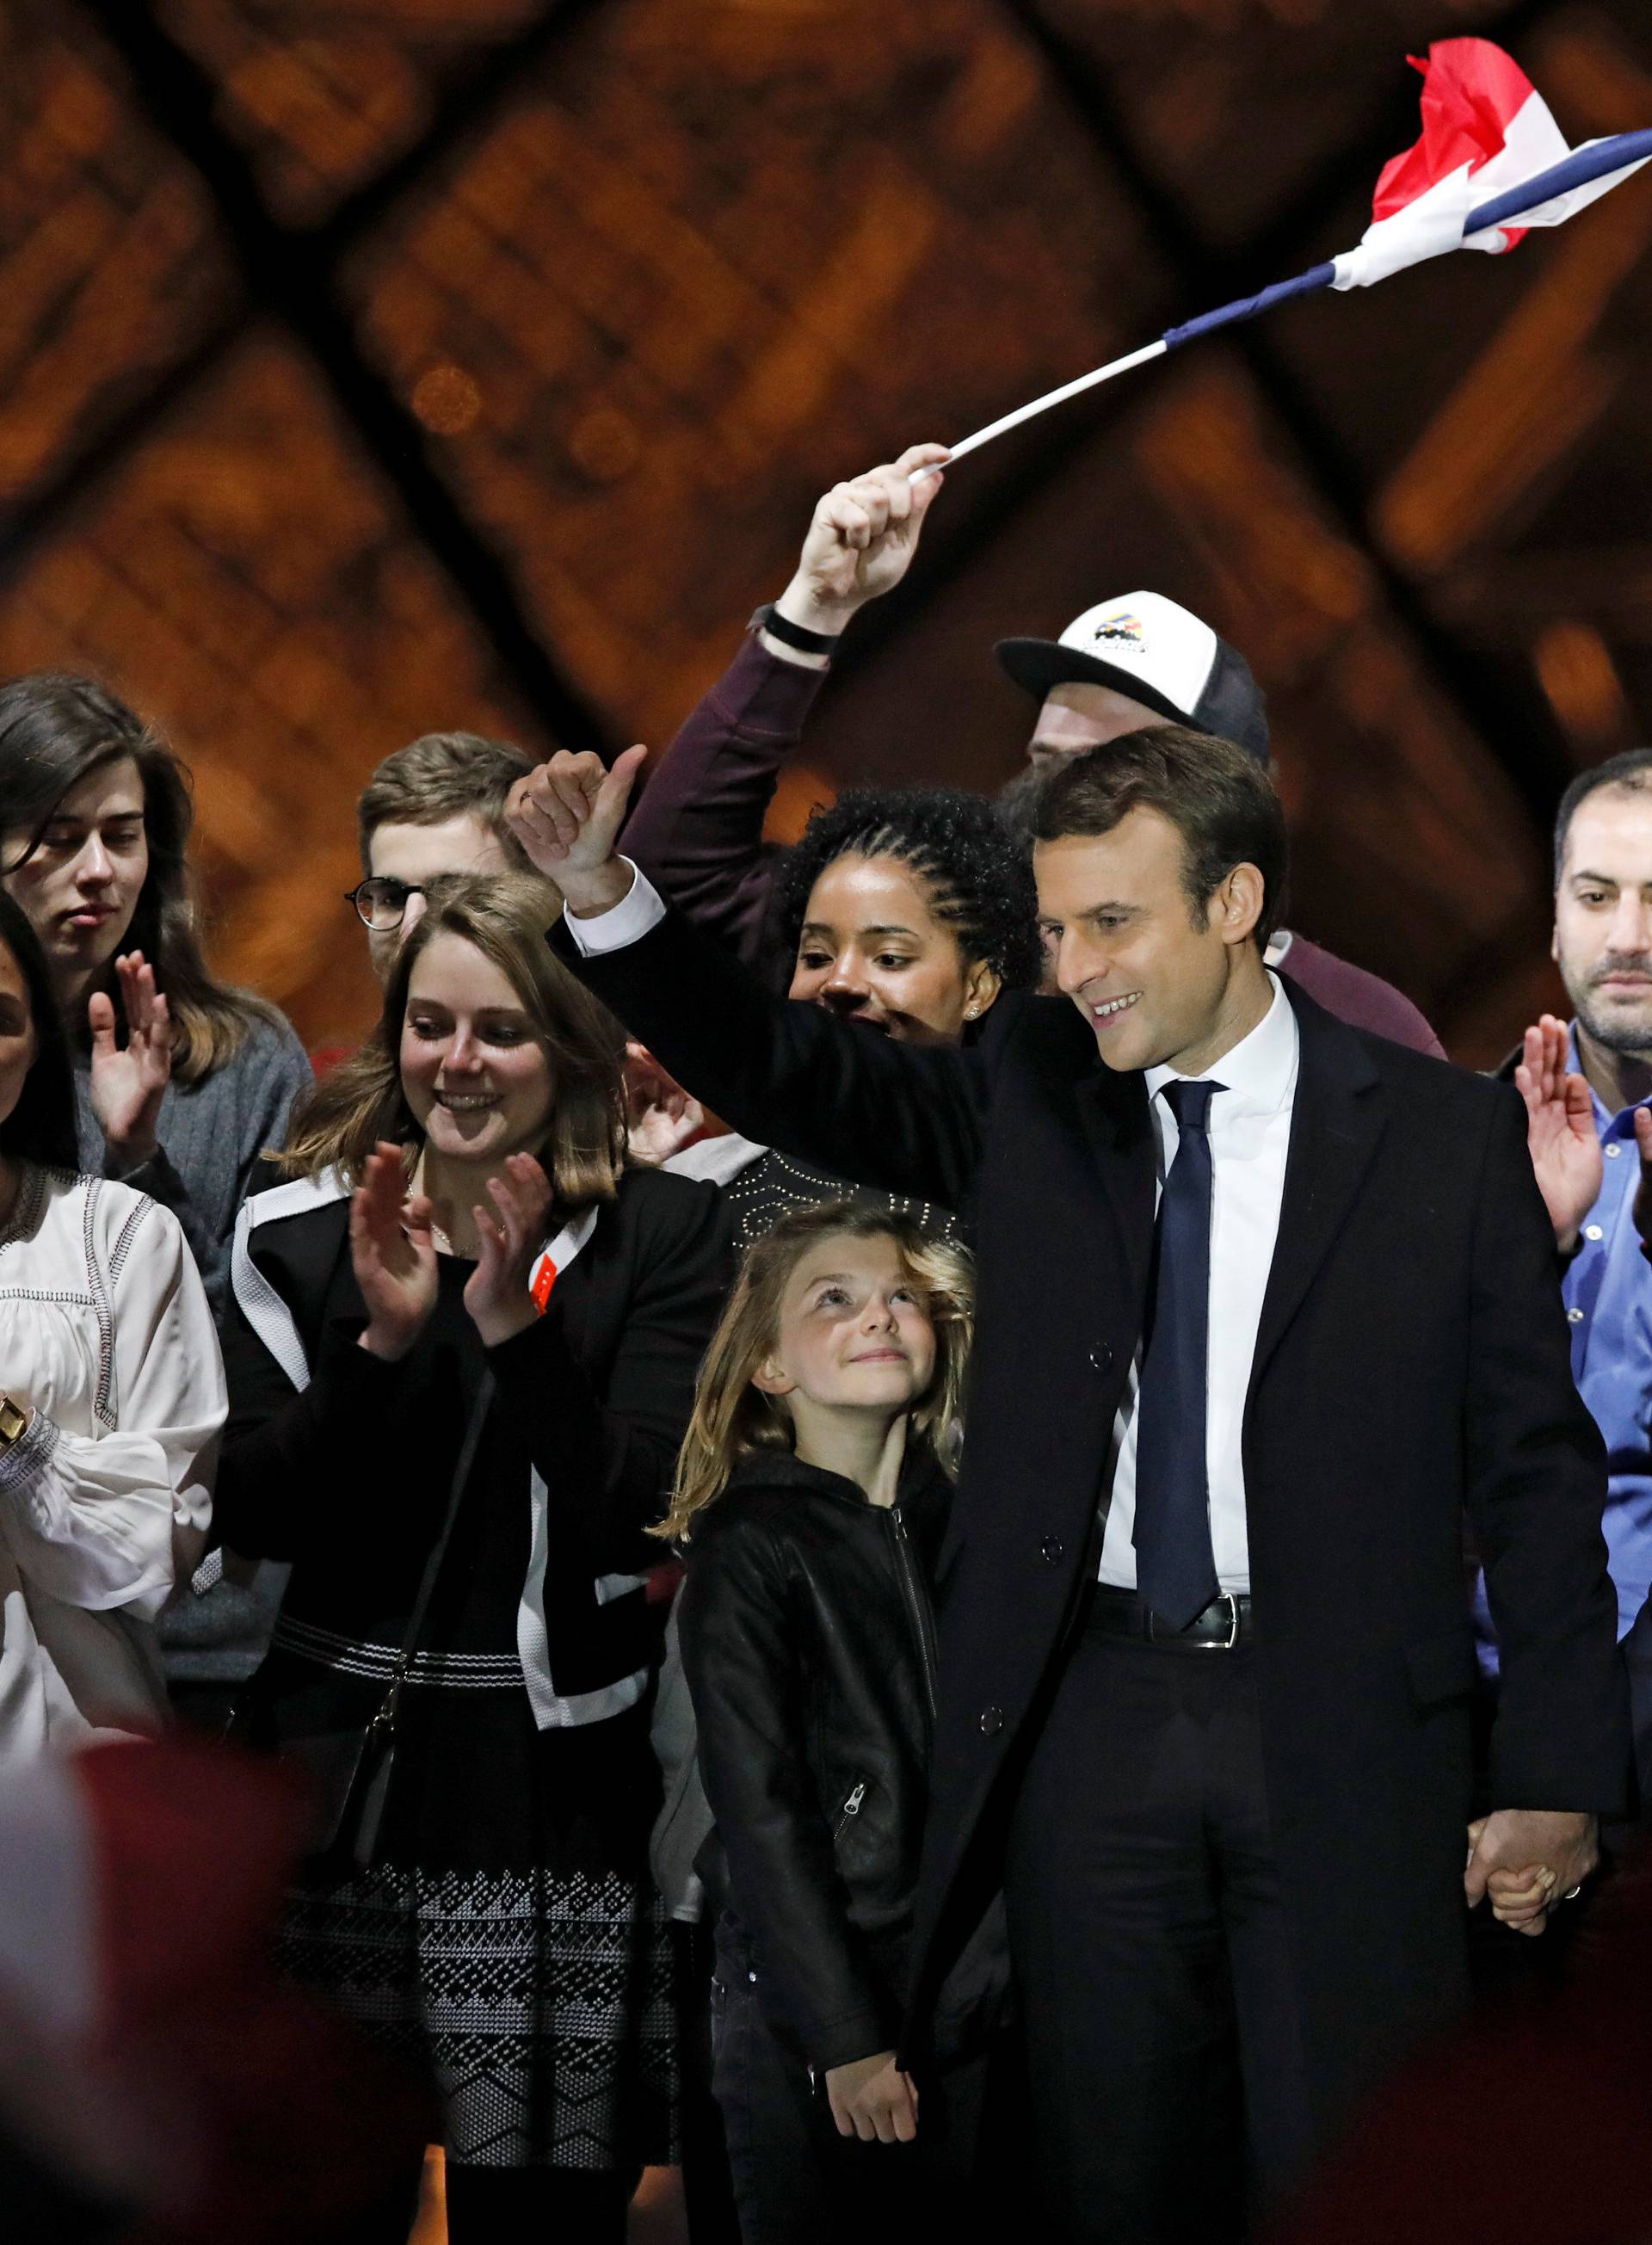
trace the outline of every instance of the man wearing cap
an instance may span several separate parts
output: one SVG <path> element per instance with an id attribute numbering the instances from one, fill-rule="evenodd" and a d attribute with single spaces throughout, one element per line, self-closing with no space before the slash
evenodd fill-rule
<path id="1" fill-rule="evenodd" d="M 940 487 L 944 447 L 927 444 L 829 492 L 817 505 L 794 578 L 778 600 L 758 610 L 735 661 L 692 713 L 656 767 L 625 832 L 626 851 L 696 924 L 762 967 L 777 850 L 762 840 L 762 826 L 785 758 L 795 751 L 842 633 L 858 609 L 901 582 L 915 553 L 927 511 Z M 1039 702 L 1025 775 L 1004 791 L 1006 811 L 1019 820 L 1038 778 L 1060 759 L 1146 726 L 1176 723 L 1233 740 L 1266 763 L 1269 746 L 1264 698 L 1242 656 L 1195 615 L 1162 595 L 1143 591 L 1102 602 L 1078 617 L 1055 641 L 1010 639 L 996 650 L 1008 675 Z M 1345 1022 L 1439 1056 L 1443 1048 L 1419 1010 L 1391 985 L 1287 929 L 1270 941 L 1267 961 Z"/>

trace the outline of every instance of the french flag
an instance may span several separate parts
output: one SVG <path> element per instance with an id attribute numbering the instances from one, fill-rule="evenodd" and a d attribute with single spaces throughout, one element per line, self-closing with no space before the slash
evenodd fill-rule
<path id="1" fill-rule="evenodd" d="M 1374 195 L 1373 221 L 1356 249 L 1168 329 L 1155 340 L 1017 408 L 950 447 L 950 465 L 1025 422 L 1189 343 L 1320 290 L 1369 286 L 1421 261 L 1466 246 L 1497 254 L 1515 247 L 1531 227 L 1558 226 L 1652 161 L 1652 128 L 1568 146 L 1542 99 L 1510 56 L 1487 40 L 1463 37 L 1432 44 L 1426 62 L 1411 58 L 1424 77 L 1421 139 L 1384 168 Z M 914 483 L 937 471 L 914 471 Z"/>
<path id="2" fill-rule="evenodd" d="M 1499 254 L 1516 246 L 1532 226 L 1557 226 L 1628 177 L 1646 158 L 1604 172 L 1520 214 L 1520 224 L 1494 224 L 1466 233 L 1469 215 L 1583 152 L 1571 149 L 1546 104 L 1510 55 L 1491 42 L 1473 37 L 1432 43 L 1426 60 L 1411 59 L 1425 80 L 1421 99 L 1422 137 L 1385 166 L 1373 197 L 1373 221 L 1357 248 L 1337 258 L 1332 286 L 1340 289 L 1371 285 L 1417 262 L 1464 247 Z"/>

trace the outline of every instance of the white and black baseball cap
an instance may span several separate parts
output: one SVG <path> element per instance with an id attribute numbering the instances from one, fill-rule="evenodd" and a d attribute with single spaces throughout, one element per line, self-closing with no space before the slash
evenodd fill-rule
<path id="1" fill-rule="evenodd" d="M 1202 620 L 1164 595 L 1141 590 L 1100 603 L 1084 612 L 1065 628 L 1059 640 L 1012 639 L 998 643 L 995 653 L 1012 680 L 1040 700 L 1063 682 L 1093 682 L 1111 688 L 1176 722 L 1234 741 L 1265 761 L 1269 749 L 1265 699 L 1243 657 Z"/>

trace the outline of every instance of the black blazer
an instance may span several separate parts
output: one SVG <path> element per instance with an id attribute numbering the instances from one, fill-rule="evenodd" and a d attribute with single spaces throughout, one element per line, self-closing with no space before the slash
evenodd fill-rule
<path id="1" fill-rule="evenodd" d="M 272 1692 L 303 1681 L 306 1631 L 371 1645 L 398 1645 L 443 1512 L 463 1433 L 464 1403 L 427 1395 L 421 1350 L 388 1364 L 356 1346 L 365 1313 L 349 1252 L 349 1196 L 328 1179 L 254 1199 L 232 1258 L 234 1310 L 223 1340 L 231 1402 L 215 1496 L 214 1529 L 235 1550 L 294 1562 L 273 1658 L 260 1688 Z M 490 1424 L 498 1451 L 519 1465 L 525 1509 L 531 1466 L 546 1483 L 552 1551 L 543 1593 L 558 1690 L 599 1702 L 602 1693 L 652 1655 L 659 1633 L 641 1594 L 603 1595 L 600 1578 L 640 1575 L 669 1556 L 644 1529 L 663 1513 L 701 1358 L 720 1312 L 731 1267 L 728 1215 L 716 1188 L 644 1169 L 622 1175 L 617 1200 L 601 1206 L 587 1244 L 559 1278 L 546 1312 L 525 1332 L 484 1353 L 497 1383 Z M 383 1684 L 335 1660 L 328 1673 L 340 1722 L 372 1709 Z M 282 1362 L 296 1342 L 310 1375 L 301 1393 Z"/>
<path id="2" fill-rule="evenodd" d="M 1280 1231 L 1258 1335 L 1243 1442 L 1267 1775 L 1295 1943 L 1308 2062 L 1326 2120 L 1466 1997 L 1463 1865 L 1470 1794 L 1469 1696 L 1474 1672 L 1461 1564 L 1461 1512 L 1471 1512 L 1504 1660 L 1492 1757 L 1493 1805 L 1611 1812 L 1622 1807 L 1629 1746 L 1601 1516 L 1606 1490 L 1601 1441 L 1574 1387 L 1549 1228 L 1529 1166 L 1521 1105 L 1513 1090 L 1344 1026 L 1285 984 L 1300 1027 L 1301 1059 Z M 1093 1570 L 1111 1428 L 1141 1331 L 1154 1220 L 1155 1144 L 1141 1075 L 1107 1071 L 1079 1010 L 1064 999 L 1001 998 L 972 1050 L 897 1045 L 838 1024 L 816 1007 L 781 1002 L 674 914 L 634 946 L 582 961 L 564 926 L 552 939 L 587 983 L 695 1094 L 742 1131 L 890 1190 L 932 1197 L 972 1217 L 981 1278 L 968 1442 L 942 1575 L 940 1699 L 929 1828 L 915 1936 L 914 2049 L 939 1971 L 995 1882 L 1002 1809 Z"/>

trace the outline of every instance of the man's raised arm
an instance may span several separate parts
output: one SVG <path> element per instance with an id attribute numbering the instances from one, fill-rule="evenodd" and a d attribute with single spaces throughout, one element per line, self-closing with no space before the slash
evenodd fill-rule
<path id="1" fill-rule="evenodd" d="M 743 1133 L 854 1182 L 957 1208 L 965 1201 L 980 1154 L 981 1122 L 1002 1030 L 996 1019 L 979 1050 L 896 1044 L 837 1021 L 821 1007 L 778 1000 L 736 960 L 669 908 L 649 881 L 614 850 L 631 783 L 646 752 L 633 747 L 607 771 L 594 755 L 562 752 L 518 784 L 511 799 L 511 824 L 531 859 L 559 883 L 565 914 L 550 938 L 561 957 L 689 1091 Z"/>

